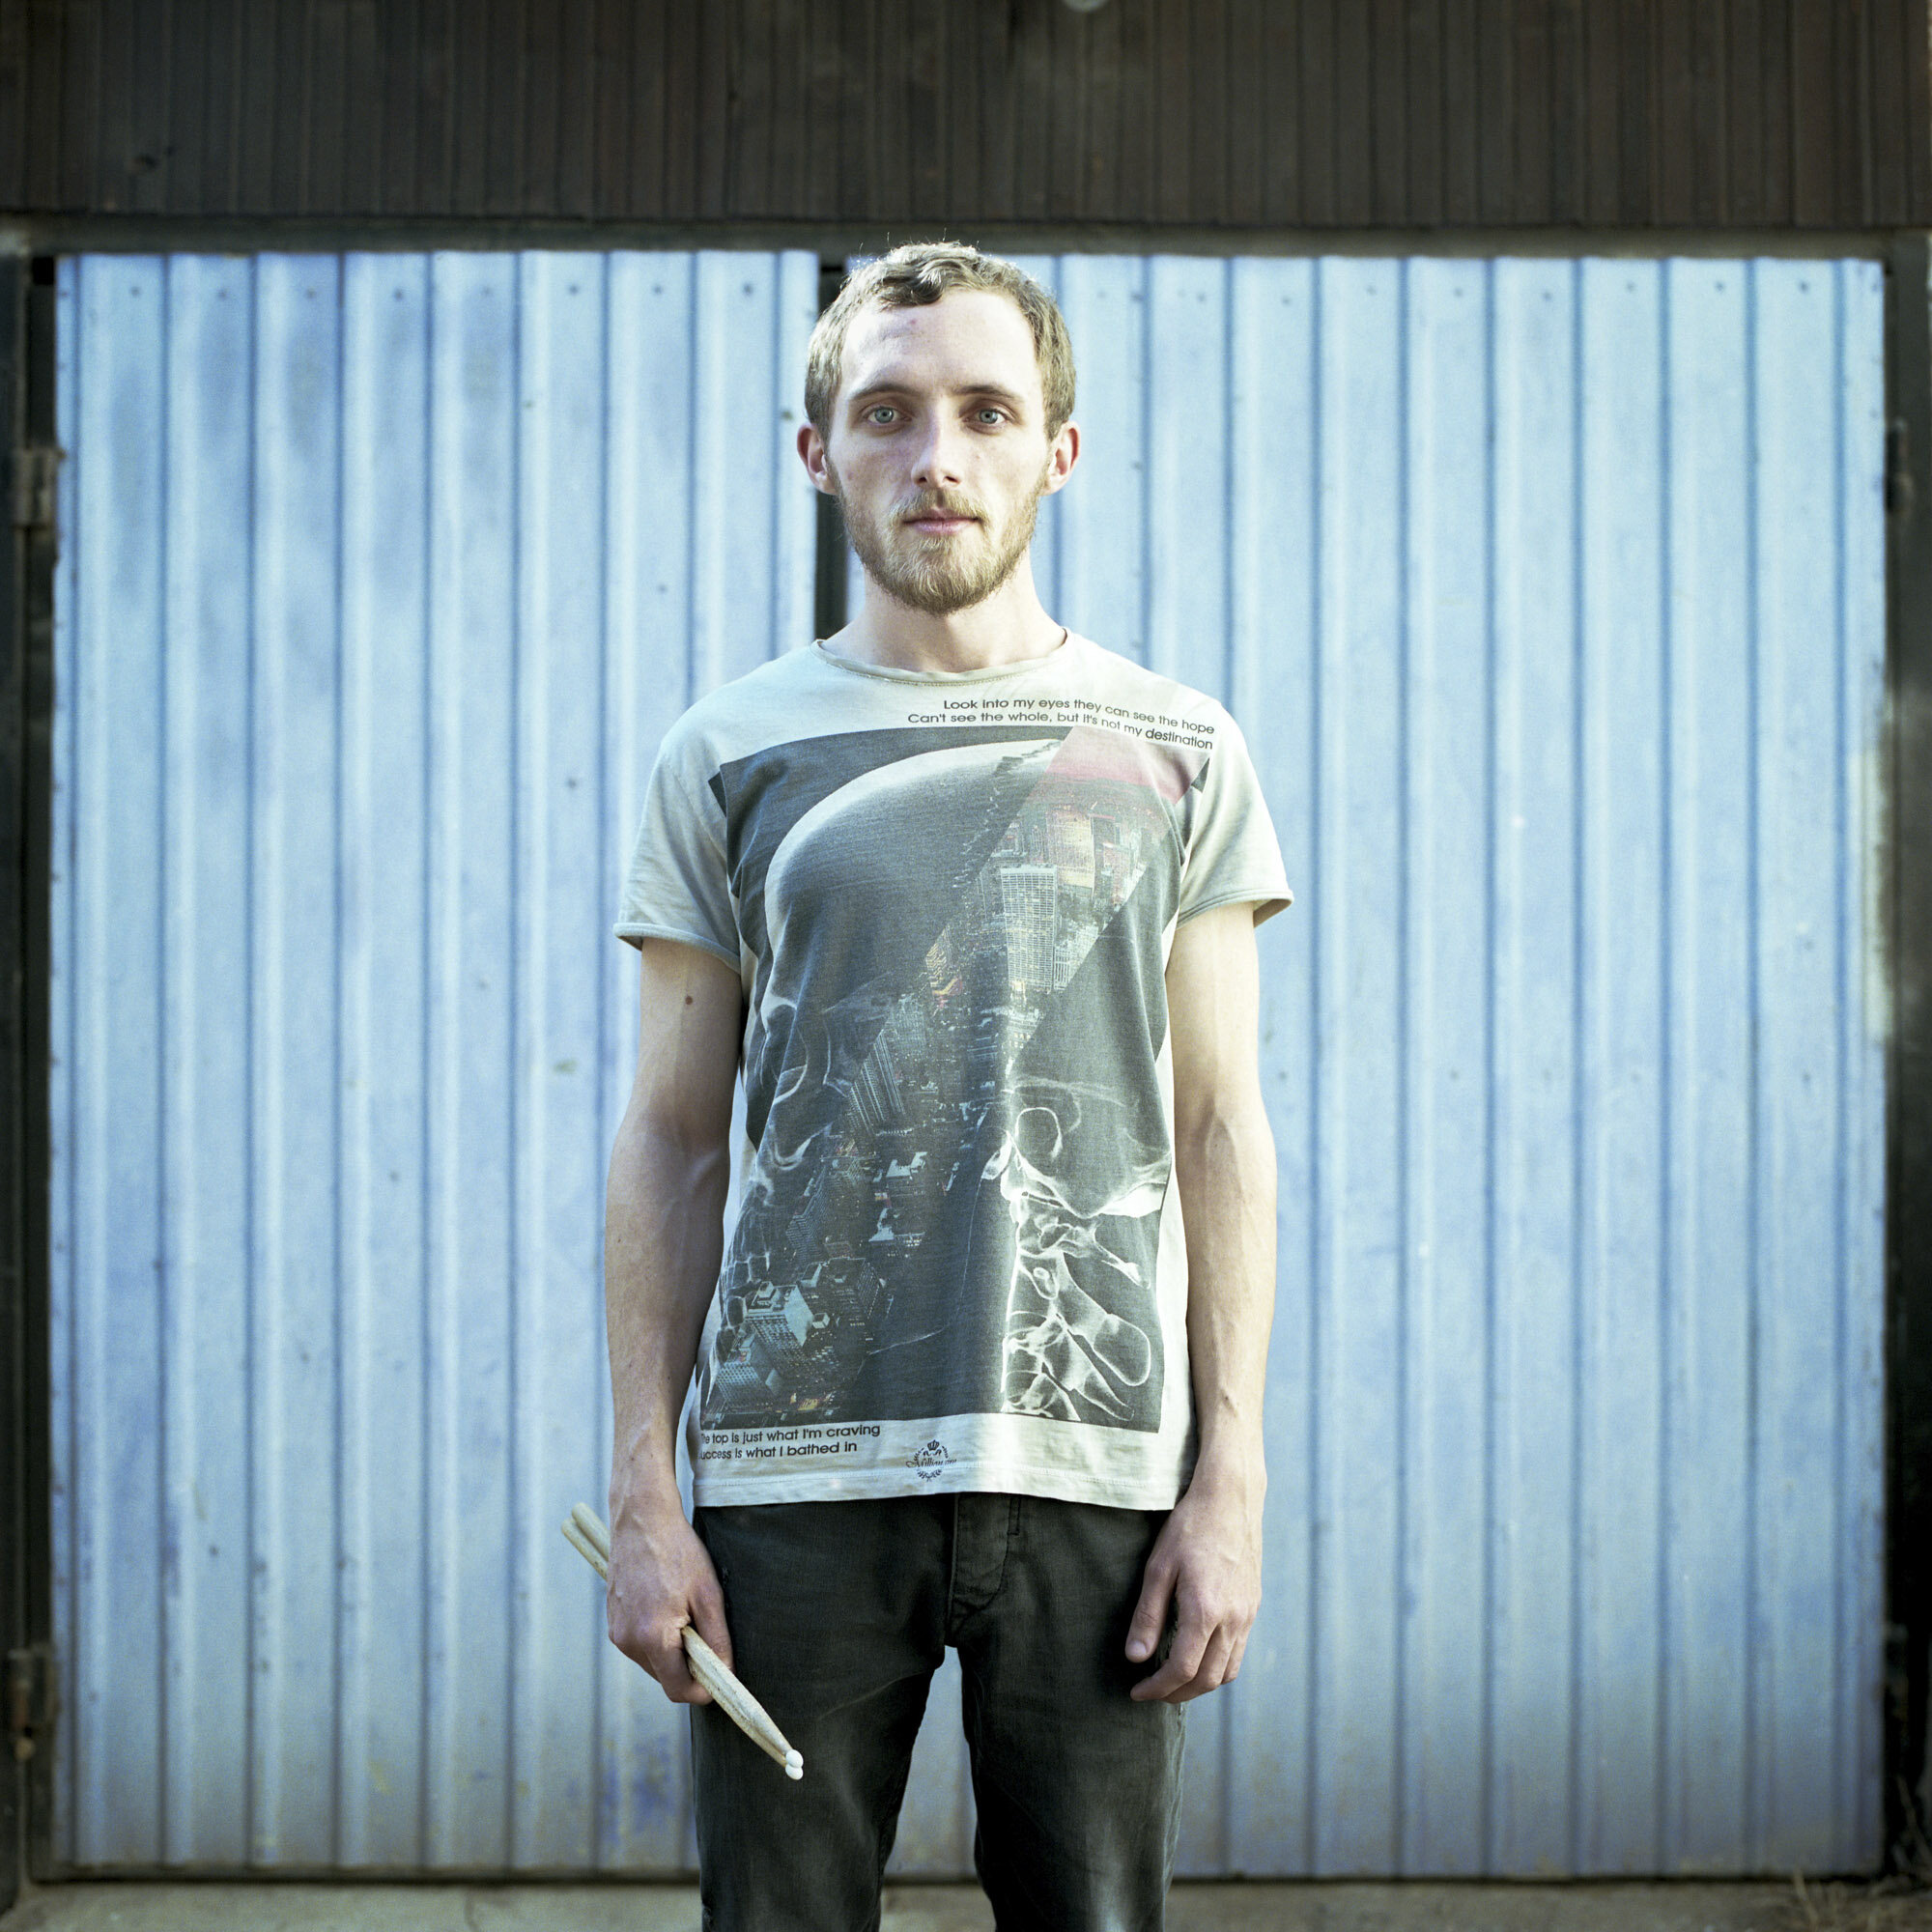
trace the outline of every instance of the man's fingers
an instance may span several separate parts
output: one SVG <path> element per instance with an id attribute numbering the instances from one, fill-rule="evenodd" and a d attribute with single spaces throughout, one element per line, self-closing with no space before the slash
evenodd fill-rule
<path id="1" fill-rule="evenodd" d="M 682 1639 L 683 1625 L 679 1625 L 652 1647 L 652 1656 L 648 1667 L 668 1698 L 677 1703 L 699 1704 L 710 1701 L 710 1695 L 692 1672 Z"/>
<path id="2" fill-rule="evenodd" d="M 1154 1655 L 1165 1628 L 1174 1588 L 1174 1574 L 1172 1569 L 1151 1559 L 1145 1574 L 1143 1587 L 1130 1622 L 1125 1650 L 1126 1658 L 1133 1662 L 1143 1662 Z"/>
<path id="3" fill-rule="evenodd" d="M 1132 1688 L 1130 1694 L 1137 1701 L 1184 1702 L 1218 1688 L 1230 1678 L 1236 1648 L 1226 1627 L 1218 1625 L 1209 1630 L 1190 1626 L 1184 1617 L 1167 1661 L 1158 1671 Z"/>
<path id="4" fill-rule="evenodd" d="M 714 1588 L 694 1593 L 691 1625 L 728 1669 L 733 1666 L 733 1653 L 721 1594 Z"/>
<path id="5" fill-rule="evenodd" d="M 1213 1627 L 1201 1619 L 1183 1604 L 1169 1654 L 1158 1670 L 1133 1688 L 1131 1695 L 1143 1701 L 1169 1697 L 1180 1686 L 1190 1683 L 1198 1673 L 1213 1634 Z"/>

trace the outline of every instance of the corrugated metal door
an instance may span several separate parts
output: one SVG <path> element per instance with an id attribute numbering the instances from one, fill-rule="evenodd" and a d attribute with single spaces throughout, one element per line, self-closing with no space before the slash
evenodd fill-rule
<path id="1" fill-rule="evenodd" d="M 1254 743 L 1300 898 L 1264 935 L 1266 1083 L 1282 1158 L 1282 1271 L 1271 1379 L 1270 1596 L 1239 1687 L 1193 1708 L 1184 1865 L 1195 1872 L 1736 1871 L 1867 1864 L 1879 1850 L 1881 1030 L 1869 859 L 1883 635 L 1879 271 L 1868 264 L 1065 260 L 1049 263 L 1081 349 L 1085 469 L 1042 519 L 1038 564 L 1048 604 L 1080 629 L 1224 696 Z M 816 275 L 810 257 L 554 256 L 84 260 L 62 270 L 64 470 L 54 1004 L 57 1577 L 67 1688 L 60 1843 L 77 1864 L 680 1867 L 690 1857 L 678 1721 L 602 1640 L 598 1595 L 555 1536 L 569 1500 L 601 1494 L 606 1437 L 596 1267 L 603 1155 L 629 1071 L 631 975 L 606 934 L 613 881 L 655 737 L 693 693 L 809 633 L 812 508 L 787 452 Z M 955 1748 L 929 1724 L 901 1846 L 912 1869 L 964 1869 L 970 1815 Z"/>

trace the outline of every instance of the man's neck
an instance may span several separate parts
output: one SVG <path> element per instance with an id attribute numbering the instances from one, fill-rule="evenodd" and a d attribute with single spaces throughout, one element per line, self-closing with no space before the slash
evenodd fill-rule
<path id="1" fill-rule="evenodd" d="M 827 643 L 831 649 L 857 661 L 893 668 L 932 672 L 969 672 L 1017 664 L 1048 655 L 1061 644 L 1065 631 L 1046 611 L 1038 599 L 1029 565 L 1024 562 L 1004 584 L 978 606 L 943 616 L 929 614 L 898 602 L 867 576 L 865 603 L 858 617 Z"/>

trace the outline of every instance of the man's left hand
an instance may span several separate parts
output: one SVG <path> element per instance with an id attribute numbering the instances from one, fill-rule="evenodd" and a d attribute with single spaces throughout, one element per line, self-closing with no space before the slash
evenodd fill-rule
<path id="1" fill-rule="evenodd" d="M 1184 1703 L 1235 1680 L 1261 1600 L 1262 1486 L 1258 1469 L 1220 1475 L 1198 1467 L 1193 1482 L 1169 1516 L 1146 1566 L 1143 1588 L 1129 1628 L 1125 1656 L 1139 1663 L 1154 1656 L 1172 1612 L 1177 1626 L 1167 1661 L 1130 1690 L 1134 1700 Z"/>

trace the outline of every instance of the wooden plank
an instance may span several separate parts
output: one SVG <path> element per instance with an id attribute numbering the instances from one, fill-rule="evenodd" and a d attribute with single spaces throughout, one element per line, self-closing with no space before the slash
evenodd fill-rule
<path id="1" fill-rule="evenodd" d="M 1336 99 L 1333 51 L 1337 0 L 1304 0 L 1298 11 L 1300 22 L 1298 78 L 1294 124 L 1299 132 L 1303 187 L 1302 217 L 1310 226 L 1329 225 L 1337 220 Z"/>
<path id="2" fill-rule="evenodd" d="M 1264 109 L 1260 118 L 1263 177 L 1262 219 L 1268 224 L 1291 225 L 1301 220 L 1303 209 L 1303 141 L 1299 107 L 1302 96 L 1299 17 L 1304 10 L 1264 6 L 1261 11 L 1262 43 L 1256 64 Z"/>
<path id="3" fill-rule="evenodd" d="M 1622 0 L 1622 5 L 1605 19 L 1614 35 L 1616 71 L 1611 83 L 1616 93 L 1617 153 L 1616 218 L 1620 225 L 1637 226 L 1657 223 L 1661 219 L 1659 194 L 1656 53 L 1652 31 L 1652 0 Z"/>
<path id="4" fill-rule="evenodd" d="M 814 135 L 808 106 L 808 9 L 802 0 L 774 0 L 772 7 L 768 113 L 771 122 L 764 204 L 774 214 L 799 216 L 809 213 L 808 179 L 803 161 Z"/>
<path id="5" fill-rule="evenodd" d="M 1552 222 L 1582 222 L 1588 215 L 1590 175 L 1590 124 L 1587 82 L 1587 37 L 1580 0 L 1549 0 L 1548 94 L 1550 108 L 1548 193 L 1546 217 Z"/>
<path id="6" fill-rule="evenodd" d="M 171 170 L 172 44 L 167 16 L 161 10 L 151 6 L 133 6 L 128 20 L 129 43 L 128 120 L 125 164 L 128 175 L 127 205 L 131 212 L 157 213 L 169 206 Z"/>
<path id="7" fill-rule="evenodd" d="M 1656 105 L 1653 128 L 1657 219 L 1671 225 L 1693 220 L 1700 186 L 1703 133 L 1699 116 L 1703 92 L 1696 67 L 1698 46 L 1708 34 L 1709 14 L 1702 10 L 1662 7 L 1653 11 L 1648 25 Z"/>
<path id="8" fill-rule="evenodd" d="M 480 52 L 479 90 L 471 109 L 479 115 L 477 213 L 509 216 L 529 210 L 529 102 L 527 77 L 533 39 L 549 34 L 552 15 L 547 8 L 532 17 L 520 0 L 474 0 Z"/>
<path id="9" fill-rule="evenodd" d="M 1753 80 L 1762 106 L 1760 219 L 1775 226 L 1797 222 L 1798 217 L 1795 172 L 1799 151 L 1794 124 L 1797 107 L 1793 71 L 1795 13 L 1802 0 L 1763 0 L 1759 35 L 1760 65 Z"/>
<path id="10" fill-rule="evenodd" d="M 722 14 L 731 22 L 728 52 L 728 139 L 725 152 L 724 203 L 734 214 L 768 215 L 774 212 L 776 173 L 772 124 L 777 98 L 787 86 L 786 72 L 775 65 L 773 44 L 778 8 L 753 0 L 741 0 Z"/>
<path id="11" fill-rule="evenodd" d="M 1229 219 L 1228 20 L 1225 0 L 1196 0 L 1186 11 L 1189 110 L 1186 137 L 1187 168 L 1187 206 L 1192 219 L 1210 226 Z"/>
<path id="12" fill-rule="evenodd" d="M 344 24 L 344 95 L 336 137 L 344 144 L 341 206 L 345 212 L 362 212 L 380 208 L 384 182 L 386 94 L 381 25 L 374 7 L 357 6 L 348 9 Z"/>
<path id="13" fill-rule="evenodd" d="M 1473 131 L 1477 219 L 1487 224 L 1503 224 L 1515 218 L 1518 194 L 1515 174 L 1524 145 L 1522 128 L 1525 117 L 1541 121 L 1541 103 L 1520 92 L 1517 60 L 1519 25 L 1523 9 L 1520 0 L 1515 0 L 1498 17 L 1496 10 L 1477 7 L 1470 17 L 1476 44 L 1477 125 Z"/>
<path id="14" fill-rule="evenodd" d="M 868 106 L 872 82 L 870 50 L 873 15 L 872 0 L 835 0 L 839 87 L 838 110 L 827 141 L 837 141 L 836 206 L 840 209 L 870 209 L 876 207 L 872 162 L 872 117 Z"/>
<path id="15" fill-rule="evenodd" d="M 1265 221 L 1268 135 L 1276 105 L 1265 88 L 1268 11 L 1261 0 L 1229 0 L 1224 56 L 1225 93 L 1220 141 L 1225 184 L 1225 219 L 1243 225 L 1258 225 Z"/>
<path id="16" fill-rule="evenodd" d="M 1335 65 L 1333 82 L 1335 162 L 1334 219 L 1347 226 L 1369 226 L 1376 220 L 1372 139 L 1364 133 L 1374 126 L 1374 52 L 1371 13 L 1351 0 L 1338 0 L 1332 46 Z"/>
<path id="17" fill-rule="evenodd" d="M 1932 42 L 1932 21 L 1928 21 L 1925 0 L 1901 0 L 1898 37 L 1875 44 L 1875 60 L 1894 65 L 1905 77 L 1906 99 L 1899 118 L 1884 124 L 1879 155 L 1889 167 L 1902 161 L 1904 176 L 1901 195 L 1902 218 L 1916 225 L 1932 224 L 1932 61 L 1918 59 L 1918 50 Z"/>
<path id="18" fill-rule="evenodd" d="M 1722 13 L 1724 40 L 1724 138 L 1722 155 L 1726 217 L 1743 225 L 1763 221 L 1766 203 L 1766 158 L 1764 151 L 1767 104 L 1761 95 L 1763 61 L 1761 10 L 1756 0 L 1729 0 Z"/>
<path id="19" fill-rule="evenodd" d="M 689 217 L 696 209 L 698 157 L 694 96 L 697 84 L 699 21 L 689 10 L 638 10 L 639 33 L 638 71 L 645 89 L 645 99 L 654 100 L 660 116 L 656 134 L 642 143 L 639 150 L 647 185 L 654 181 L 657 195 L 649 205 L 668 218 Z"/>
<path id="20" fill-rule="evenodd" d="M 587 109 L 581 164 L 586 172 L 583 212 L 592 219 L 620 219 L 632 210 L 632 155 L 637 131 L 632 103 L 639 83 L 632 69 L 634 11 L 616 4 L 616 0 L 589 0 L 585 28 L 584 59 L 588 68 L 583 89 Z M 635 120 L 645 120 L 640 110 Z"/>
<path id="21" fill-rule="evenodd" d="M 95 93 L 94 144 L 86 158 L 77 206 L 98 205 L 110 212 L 126 212 L 131 203 L 129 161 L 132 151 L 131 91 L 132 83 L 132 0 L 100 0 L 93 21 L 99 37 L 89 65 L 80 78 Z"/>
<path id="22" fill-rule="evenodd" d="M 352 97 L 349 71 L 349 8 L 325 6 L 313 9 L 307 27 L 311 71 L 305 109 L 306 168 L 310 208 L 317 213 L 337 213 L 352 208 L 348 185 L 353 153 L 368 154 L 370 132 L 365 120 L 370 98 L 365 94 Z M 352 112 L 362 125 L 353 134 L 349 125 Z M 358 205 L 367 208 L 366 194 Z"/>
<path id="23" fill-rule="evenodd" d="M 1375 0 L 1368 11 L 1373 37 L 1374 120 L 1358 135 L 1369 146 L 1376 219 L 1387 219 L 1389 211 L 1410 210 L 1419 223 L 1432 225 L 1441 219 L 1443 131 L 1442 121 L 1440 11 L 1436 6 L 1411 10 L 1401 0 Z"/>
<path id="24" fill-rule="evenodd" d="M 1791 14 L 1790 47 L 1792 220 L 1799 228 L 1824 225 L 1833 218 L 1836 134 L 1832 66 L 1833 36 L 1833 0 L 1789 0 Z"/>
<path id="25" fill-rule="evenodd" d="M 1047 172 L 1047 206 L 1054 220 L 1078 220 L 1085 208 L 1085 158 L 1090 139 L 1093 43 L 1098 28 L 1098 14 L 1079 14 L 1064 7 L 1054 14 L 1052 62 L 1060 111 L 1050 118 L 1044 159 Z M 936 111 L 943 117 L 946 110 L 935 102 Z"/>
<path id="26" fill-rule="evenodd" d="M 221 100 L 211 98 L 208 68 L 219 37 L 214 18 L 226 11 L 222 0 L 178 0 L 162 24 L 167 45 L 167 64 L 172 79 L 165 107 L 169 124 L 167 165 L 171 183 L 169 198 L 179 206 L 207 207 L 212 202 L 207 178 L 209 143 L 220 139 Z"/>
<path id="27" fill-rule="evenodd" d="M 1044 220 L 1049 211 L 1050 127 L 1057 110 L 1054 56 L 1058 16 L 1064 10 L 1057 7 L 1010 9 L 1011 38 L 1007 70 L 1011 81 L 1005 107 L 1010 127 L 1013 166 L 1010 208 L 1012 219 Z M 877 0 L 880 6 L 894 5 L 894 0 Z"/>
<path id="28" fill-rule="evenodd" d="M 1872 105 L 1868 81 L 1871 18 L 1866 6 L 1834 10 L 1832 16 L 1833 152 L 1832 188 L 1833 223 L 1847 226 L 1869 224 L 1873 218 Z"/>
<path id="29" fill-rule="evenodd" d="M 1110 201 L 1095 200 L 1094 213 L 1110 207 L 1122 211 L 1122 218 L 1148 219 L 1154 204 L 1159 156 L 1158 141 L 1149 135 L 1158 125 L 1162 90 L 1153 53 L 1153 28 L 1149 10 L 1142 8 L 1112 10 L 1119 12 L 1120 87 L 1118 118 L 1101 131 L 1113 191 Z"/>
<path id="30" fill-rule="evenodd" d="M 1554 221 L 1563 203 L 1562 181 L 1569 179 L 1564 148 L 1575 127 L 1574 97 L 1558 61 L 1564 43 L 1555 21 L 1556 0 L 1514 0 L 1510 14 L 1514 24 L 1509 54 L 1514 89 L 1510 149 L 1504 158 L 1503 193 L 1496 210 L 1499 219 L 1531 223 Z"/>
<path id="31" fill-rule="evenodd" d="M 1905 20 L 1911 10 L 1907 0 L 1868 0 L 1867 28 L 1861 65 L 1867 108 L 1863 128 L 1864 158 L 1870 174 L 1871 219 L 1884 225 L 1901 225 L 1909 219 L 1913 172 L 1910 61 L 1902 56 L 1906 31 Z"/>
<path id="32" fill-rule="evenodd" d="M 1479 60 L 1478 0 L 1444 0 L 1440 37 L 1441 218 L 1455 227 L 1471 227 L 1481 218 L 1479 143 L 1485 119 L 1493 109 L 1483 99 Z"/>
<path id="33" fill-rule="evenodd" d="M 598 0 L 569 0 L 561 20 L 556 110 L 560 119 L 556 144 L 556 207 L 560 214 L 581 219 L 594 217 L 597 208 L 596 101 L 596 43 Z"/>
<path id="34" fill-rule="evenodd" d="M 521 146 L 516 157 L 515 207 L 519 213 L 554 216 L 565 212 L 560 198 L 562 147 L 569 122 L 582 126 L 582 101 L 577 99 L 568 68 L 567 38 L 578 0 L 559 0 L 553 8 L 529 10 L 523 22 L 517 71 Z M 572 98 L 566 109 L 564 96 L 567 87 Z"/>
<path id="35" fill-rule="evenodd" d="M 1581 178 L 1577 219 L 1608 227 L 1621 221 L 1621 156 L 1619 0 L 1579 0 L 1580 48 L 1580 113 L 1583 126 Z"/>
<path id="36" fill-rule="evenodd" d="M 299 213 L 309 212 L 307 170 L 308 153 L 305 135 L 307 93 L 310 82 L 306 0 L 269 0 L 263 10 L 266 41 L 271 65 L 259 78 L 272 99 L 271 139 L 265 184 L 267 208 Z"/>
<path id="37" fill-rule="evenodd" d="M 1722 226 L 1729 204 L 1726 70 L 1728 65 L 1722 8 L 1692 10 L 1690 20 L 1692 83 L 1690 112 L 1693 119 L 1691 168 L 1693 186 L 1690 217 L 1701 225 Z"/>

